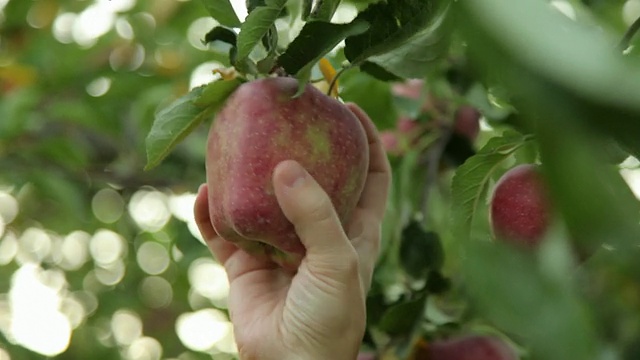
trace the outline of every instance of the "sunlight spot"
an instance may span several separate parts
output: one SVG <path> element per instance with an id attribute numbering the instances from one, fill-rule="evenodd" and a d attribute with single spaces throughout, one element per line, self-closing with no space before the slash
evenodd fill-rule
<path id="1" fill-rule="evenodd" d="M 170 260 L 167 249 L 159 243 L 151 241 L 146 241 L 138 248 L 137 255 L 137 262 L 141 269 L 148 274 L 153 275 L 157 275 L 162 273 L 168 268 Z"/>
<path id="2" fill-rule="evenodd" d="M 231 324 L 227 320 L 225 315 L 221 311 L 214 309 L 206 309 L 195 312 L 181 314 L 176 321 L 176 333 L 184 345 L 191 350 L 200 351 L 207 351 L 213 349 L 215 345 L 232 331 Z"/>
<path id="3" fill-rule="evenodd" d="M 57 16 L 53 24 L 53 34 L 56 39 L 61 43 L 68 44 L 73 42 L 73 27 L 75 22 L 77 18 L 77 14 L 73 13 L 64 13 Z"/>
<path id="4" fill-rule="evenodd" d="M 11 194 L 4 192 L 0 192 L 0 216 L 4 221 L 5 224 L 9 224 L 15 219 L 19 212 L 19 204 L 17 200 Z M 0 231 L 0 236 L 2 234 Z"/>
<path id="5" fill-rule="evenodd" d="M 95 271 L 95 275 L 98 281 L 105 285 L 110 286 L 118 284 L 122 279 L 124 277 L 126 268 L 123 262 L 119 258 L 117 261 L 104 265 L 97 266 L 94 270 Z"/>
<path id="6" fill-rule="evenodd" d="M 13 260 L 17 253 L 19 249 L 18 242 L 16 235 L 12 232 L 7 232 L 4 237 L 0 239 L 0 266 L 9 264 Z"/>
<path id="7" fill-rule="evenodd" d="M 640 169 L 620 169 L 620 173 L 636 197 L 636 198 L 640 200 Z"/>
<path id="8" fill-rule="evenodd" d="M 357 8 L 352 4 L 343 2 L 339 6 L 333 16 L 331 20 L 332 23 L 338 23 L 342 24 L 345 23 L 349 23 L 354 20 L 358 13 Z"/>
<path id="9" fill-rule="evenodd" d="M 52 244 L 51 243 L 51 239 L 48 234 L 44 230 L 34 227 L 30 227 L 23 232 L 18 242 L 19 244 L 19 250 L 17 256 L 17 260 L 22 264 L 29 262 L 41 262 L 50 252 Z"/>
<path id="10" fill-rule="evenodd" d="M 168 306 L 171 302 L 173 298 L 173 291 L 170 283 L 164 278 L 157 276 L 152 276 L 144 278 L 140 285 L 139 291 L 142 301 L 150 307 L 153 308 L 160 308 Z"/>
<path id="11" fill-rule="evenodd" d="M 176 262 L 178 262 L 183 258 L 184 254 L 180 251 L 178 247 L 174 245 L 173 247 L 172 245 L 171 253 L 172 259 Z"/>
<path id="12" fill-rule="evenodd" d="M 88 248 L 91 237 L 91 235 L 83 231 L 74 231 L 67 235 L 63 240 L 61 248 L 62 258 L 59 265 L 64 269 L 69 271 L 76 270 L 83 266 L 89 258 L 89 252 Z"/>
<path id="13" fill-rule="evenodd" d="M 115 23 L 115 28 L 118 35 L 125 39 L 130 40 L 134 39 L 135 36 L 133 28 L 129 22 L 124 18 L 118 18 Z"/>
<path id="14" fill-rule="evenodd" d="M 170 220 L 171 214 L 168 209 L 167 204 L 167 197 L 162 193 L 157 191 L 139 190 L 131 197 L 128 209 L 130 214 L 139 227 L 143 230 L 151 232 L 155 232 L 161 230 L 167 223 Z"/>
<path id="15" fill-rule="evenodd" d="M 576 20 L 576 14 L 575 10 L 571 4 L 569 2 L 561 0 L 554 0 L 549 4 L 561 13 L 566 16 L 572 20 Z"/>
<path id="16" fill-rule="evenodd" d="M 130 10 L 135 6 L 136 2 L 136 0 L 100 0 L 96 2 L 98 2 L 105 6 L 109 6 L 111 11 L 116 12 L 126 12 Z"/>
<path id="17" fill-rule="evenodd" d="M 120 194 L 112 188 L 105 188 L 97 192 L 92 199 L 91 205 L 94 215 L 100 221 L 109 224 L 118 221 L 121 217 L 124 211 L 125 203 Z"/>
<path id="18" fill-rule="evenodd" d="M 48 26 L 55 18 L 58 8 L 57 2 L 49 1 L 38 1 L 33 4 L 29 10 L 26 18 L 27 22 L 31 27 L 39 29 Z"/>
<path id="19" fill-rule="evenodd" d="M 7 352 L 2 348 L 0 346 L 0 360 L 11 360 L 11 358 L 8 352 Z"/>
<path id="20" fill-rule="evenodd" d="M 74 296 L 65 297 L 62 301 L 60 311 L 67 316 L 71 325 L 73 329 L 76 329 L 83 321 L 86 315 L 84 306 Z"/>
<path id="21" fill-rule="evenodd" d="M 178 195 L 174 195 L 169 198 L 169 208 L 174 217 L 182 221 L 186 222 L 194 218 L 193 210 L 196 198 L 196 194 L 192 193 L 185 193 Z"/>
<path id="22" fill-rule="evenodd" d="M 82 305 L 84 310 L 85 316 L 89 316 L 93 314 L 97 309 L 98 305 L 98 301 L 97 297 L 93 293 L 82 290 L 71 293 L 70 297 L 77 301 Z"/>
<path id="23" fill-rule="evenodd" d="M 187 227 L 190 232 L 198 241 L 204 245 L 206 245 L 206 243 L 203 237 L 200 232 L 196 222 L 194 220 L 187 222 Z"/>
<path id="24" fill-rule="evenodd" d="M 96 263 L 103 265 L 112 263 L 119 259 L 125 252 L 125 241 L 120 235 L 110 230 L 100 229 L 91 237 L 89 244 L 89 251 Z"/>
<path id="25" fill-rule="evenodd" d="M 248 14 L 247 8 L 245 0 L 231 0 L 231 3 L 238 18 L 243 23 L 245 19 Z"/>
<path id="26" fill-rule="evenodd" d="M 238 350 L 233 331 L 229 331 L 216 345 L 216 348 L 221 351 L 227 353 L 233 354 L 237 354 Z"/>
<path id="27" fill-rule="evenodd" d="M 9 331 L 17 343 L 31 350 L 46 356 L 54 356 L 64 351 L 68 346 L 71 334 L 71 325 L 68 318 L 59 311 L 61 300 L 58 289 L 67 285 L 65 279 L 56 279 L 55 273 L 45 272 L 35 264 L 28 264 L 22 266 L 13 273 L 9 295 L 11 314 L 11 323 Z"/>
<path id="28" fill-rule="evenodd" d="M 74 41 L 79 45 L 87 47 L 93 46 L 99 37 L 105 34 L 111 29 L 115 22 L 115 15 L 108 3 L 97 3 L 89 6 L 78 15 L 73 25 L 72 34 Z"/>
<path id="29" fill-rule="evenodd" d="M 216 26 L 220 24 L 211 17 L 207 16 L 208 17 L 202 17 L 192 22 L 187 31 L 187 38 L 190 44 L 197 49 L 202 50 L 206 50 L 207 48 L 202 42 L 202 41 L 207 33 Z"/>
<path id="30" fill-rule="evenodd" d="M 215 80 L 220 78 L 220 75 L 213 73 L 213 70 L 223 68 L 223 66 L 220 62 L 210 61 L 202 64 L 195 68 L 191 74 L 190 83 L 190 89 L 203 85 L 207 84 Z"/>
<path id="31" fill-rule="evenodd" d="M 127 44 L 114 48 L 109 55 L 109 60 L 110 66 L 114 71 L 125 70 L 132 71 L 138 69 L 144 62 L 146 51 L 142 44 Z"/>
<path id="32" fill-rule="evenodd" d="M 127 358 L 133 360 L 160 360 L 163 351 L 162 346 L 159 341 L 153 338 L 149 337 L 142 337 L 133 341 L 129 347 L 127 351 Z"/>
<path id="33" fill-rule="evenodd" d="M 225 269 L 219 264 L 212 259 L 203 257 L 196 260 L 190 265 L 188 272 L 188 276 L 190 284 L 198 293 L 214 301 L 222 300 L 227 298 L 229 293 L 229 284 L 227 275 Z"/>
<path id="34" fill-rule="evenodd" d="M 86 86 L 86 90 L 88 94 L 94 97 L 99 97 L 105 95 L 111 87 L 111 79 L 107 77 L 99 77 L 91 82 Z"/>
<path id="35" fill-rule="evenodd" d="M 124 309 L 119 309 L 113 315 L 111 321 L 111 331 L 116 341 L 122 345 L 129 345 L 142 336 L 142 322 L 138 314 L 130 310 Z"/>

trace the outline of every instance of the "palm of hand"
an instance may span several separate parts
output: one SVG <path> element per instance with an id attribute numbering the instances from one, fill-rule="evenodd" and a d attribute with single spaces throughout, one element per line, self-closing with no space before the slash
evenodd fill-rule
<path id="1" fill-rule="evenodd" d="M 213 254 L 226 269 L 230 284 L 229 310 L 241 359 L 267 359 L 304 358 L 298 351 L 315 354 L 320 358 L 335 358 L 335 349 L 345 348 L 353 353 L 353 343 L 359 344 L 365 325 L 365 301 L 379 247 L 381 221 L 385 210 L 390 177 L 389 164 L 372 122 L 359 108 L 349 105 L 365 127 L 369 140 L 370 165 L 364 191 L 345 233 L 340 225 L 339 235 L 350 245 L 328 261 L 313 261 L 306 256 L 295 275 L 286 271 L 269 261 L 253 257 L 233 244 L 220 238 L 211 225 L 209 218 L 206 186 L 201 187 L 195 205 L 195 216 L 200 230 Z M 349 354 L 346 358 L 354 358 L 357 351 L 357 345 L 353 354 Z"/>

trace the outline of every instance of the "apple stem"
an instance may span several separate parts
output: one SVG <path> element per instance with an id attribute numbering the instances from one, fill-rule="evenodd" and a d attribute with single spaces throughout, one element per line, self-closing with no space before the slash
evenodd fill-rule
<path id="1" fill-rule="evenodd" d="M 333 89 L 338 79 L 344 72 L 345 71 L 351 67 L 342 67 L 337 73 L 331 80 L 329 87 L 329 88 L 327 91 L 327 95 L 330 96 L 331 96 Z"/>

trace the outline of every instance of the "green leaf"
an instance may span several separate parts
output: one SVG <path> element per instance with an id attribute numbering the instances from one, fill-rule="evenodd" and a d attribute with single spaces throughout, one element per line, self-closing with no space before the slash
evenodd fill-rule
<path id="1" fill-rule="evenodd" d="M 158 165 L 169 153 L 174 147 L 188 135 L 206 118 L 216 112 L 226 99 L 240 84 L 239 80 L 224 81 L 220 80 L 194 89 L 157 113 L 154 122 L 146 140 L 147 156 L 147 163 L 144 170 L 148 170 Z"/>
<path id="2" fill-rule="evenodd" d="M 206 85 L 200 95 L 194 99 L 193 104 L 199 107 L 219 107 L 235 89 L 243 83 L 243 81 L 237 78 L 235 79 L 226 81 L 222 80 L 212 82 Z"/>
<path id="3" fill-rule="evenodd" d="M 413 332 L 418 323 L 423 320 L 426 305 L 426 301 L 428 297 L 426 294 L 421 294 L 420 296 L 412 300 L 405 302 L 401 302 L 389 308 L 384 314 L 380 320 L 378 325 L 379 329 L 390 335 L 407 335 Z"/>
<path id="4" fill-rule="evenodd" d="M 237 34 L 233 31 L 227 28 L 220 26 L 216 26 L 210 31 L 205 35 L 204 42 L 206 44 L 216 41 L 221 41 L 225 43 L 229 44 L 236 47 L 237 39 Z"/>
<path id="5" fill-rule="evenodd" d="M 430 270 L 437 270 L 442 267 L 444 260 L 444 252 L 438 235 L 434 232 L 426 232 L 417 221 L 412 221 L 403 229 L 401 241 L 400 250 L 401 265 L 408 274 L 414 278 L 419 279 L 425 279 Z"/>
<path id="6" fill-rule="evenodd" d="M 236 14 L 230 1 L 231 0 L 202 0 L 205 7 L 212 17 L 216 20 L 221 24 L 225 26 L 232 27 L 239 27 L 241 23 Z"/>
<path id="7" fill-rule="evenodd" d="M 312 66 L 343 40 L 347 37 L 363 33 L 369 29 L 369 25 L 366 21 L 356 20 L 348 24 L 334 24 L 326 22 L 314 21 L 306 23 L 299 34 L 289 45 L 286 51 L 279 57 L 278 62 L 289 74 L 296 74 L 306 67 Z"/>
<path id="8" fill-rule="evenodd" d="M 518 103 L 534 110 L 552 104 L 556 110 L 568 104 L 581 112 L 572 114 L 596 130 L 612 135 L 620 144 L 636 156 L 640 156 L 640 142 L 636 140 L 640 130 L 640 66 L 631 58 L 625 58 L 614 49 L 618 39 L 598 26 L 587 27 L 560 15 L 548 4 L 534 0 L 513 1 L 505 0 L 456 2 L 458 17 L 466 20 L 460 23 L 460 30 L 469 46 L 469 53 L 473 62 L 483 71 L 486 77 L 503 84 Z M 528 81 L 522 81 L 525 72 L 540 82 L 538 89 L 534 89 Z M 559 96 L 564 99 L 562 104 L 557 100 Z M 520 17 L 513 14 L 527 14 Z M 558 96 L 548 96 L 555 92 Z"/>
<path id="9" fill-rule="evenodd" d="M 369 60 L 383 67 L 396 75 L 410 77 L 420 77 L 424 76 L 427 64 L 438 58 L 447 47 L 440 44 L 444 38 L 440 28 L 445 24 L 443 10 L 437 5 L 437 1 L 414 0 L 408 1 L 391 0 L 387 2 L 380 2 L 372 5 L 358 15 L 356 19 L 361 19 L 375 25 L 370 30 L 363 34 L 346 38 L 345 56 L 351 63 L 359 65 L 365 60 Z"/>
<path id="10" fill-rule="evenodd" d="M 254 48 L 268 32 L 278 18 L 281 12 L 284 8 L 287 2 L 286 0 L 267 0 L 265 6 L 258 6 L 249 14 L 242 25 L 238 38 L 238 45 L 237 61 L 242 61 L 247 58 Z"/>
<path id="11" fill-rule="evenodd" d="M 596 358 L 597 343 L 594 330 L 585 307 L 566 278 L 555 278 L 537 267 L 530 254 L 517 251 L 497 243 L 474 241 L 468 244 L 468 253 L 473 255 L 465 257 L 462 270 L 471 296 L 475 301 L 482 315 L 501 329 L 526 340 L 532 359 L 556 360 L 577 359 L 591 360 Z"/>
<path id="12" fill-rule="evenodd" d="M 338 7 L 340 3 L 340 0 L 322 0 L 317 2 L 315 8 L 311 12 L 309 16 L 309 20 L 330 21 Z"/>
<path id="13" fill-rule="evenodd" d="M 474 156 L 469 159 L 457 169 L 452 181 L 451 189 L 452 195 L 452 228 L 454 232 L 454 238 L 463 241 L 469 237 L 477 206 L 483 201 L 487 186 L 493 172 L 497 169 L 501 162 L 510 156 L 530 138 L 515 132 L 507 132 L 501 137 L 494 137 Z"/>
<path id="14" fill-rule="evenodd" d="M 341 85 L 340 97 L 347 102 L 354 102 L 360 106 L 371 118 L 380 130 L 388 129 L 395 126 L 398 114 L 394 104 L 390 83 L 378 80 L 362 72 L 356 71 L 345 72 L 340 79 L 340 87 Z"/>
<path id="15" fill-rule="evenodd" d="M 450 16 L 448 11 L 442 11 L 435 16 L 430 24 L 425 28 L 418 31 L 409 37 L 392 50 L 380 54 L 369 57 L 367 61 L 377 64 L 392 73 L 398 76 L 408 78 L 423 78 L 434 62 L 440 59 L 447 54 L 449 43 L 449 37 L 451 26 Z"/>

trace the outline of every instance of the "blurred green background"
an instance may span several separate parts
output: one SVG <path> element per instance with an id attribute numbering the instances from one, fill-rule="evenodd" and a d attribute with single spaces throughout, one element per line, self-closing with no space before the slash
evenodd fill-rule
<path id="1" fill-rule="evenodd" d="M 217 79 L 212 70 L 229 65 L 225 54 L 202 44 L 203 37 L 216 24 L 199 0 L 0 0 L 0 360 L 55 358 L 64 359 L 232 359 L 236 351 L 226 308 L 228 285 L 223 268 L 212 259 L 195 227 L 191 213 L 196 189 L 205 181 L 204 165 L 207 122 L 187 137 L 159 166 L 145 173 L 145 140 L 157 110 L 195 87 Z M 632 121 L 616 127 L 615 117 L 640 121 L 626 101 L 634 99 L 633 87 L 618 77 L 619 90 L 598 85 L 612 84 L 599 76 L 598 57 L 579 46 L 591 31 L 610 35 L 610 49 L 640 14 L 640 0 L 547 1 L 556 16 L 587 30 L 569 46 L 545 31 L 544 21 L 527 20 L 527 12 L 518 12 L 518 5 L 483 12 L 482 6 L 460 5 L 461 33 L 456 33 L 446 54 L 427 76 L 427 92 L 454 102 L 471 104 L 483 110 L 482 131 L 472 150 L 476 151 L 509 128 L 527 132 L 528 113 L 550 119 L 531 132 L 540 137 L 542 156 L 552 160 L 548 172 L 558 193 L 570 188 L 557 169 L 570 169 L 580 181 L 591 176 L 571 163 L 591 156 L 580 149 L 593 138 L 590 134 L 560 143 L 552 135 L 572 136 L 575 123 L 552 124 L 559 114 L 571 118 L 583 111 L 595 116 L 607 111 L 611 131 L 597 130 L 624 144 L 627 149 L 614 165 L 636 197 L 640 196 L 640 174 L 631 138 L 640 139 Z M 413 171 L 421 165 L 410 151 L 406 156 L 391 156 L 396 185 L 383 232 L 386 251 L 395 255 L 393 243 L 410 219 L 417 218 L 442 237 L 447 256 L 446 271 L 455 284 L 455 296 L 439 299 L 443 314 L 431 315 L 445 325 L 459 311 L 467 290 L 460 290 L 458 262 L 454 259 L 456 244 L 448 221 L 452 194 L 449 189 L 458 162 L 444 166 L 427 199 L 422 197 L 425 186 Z M 640 358 L 640 291 L 632 271 L 606 266 L 595 260 L 585 293 L 596 295 L 578 306 L 592 304 L 594 328 L 605 344 L 597 353 L 627 360 Z M 393 128 L 399 116 L 416 110 L 393 93 L 391 85 L 360 72 L 349 72 L 342 79 L 342 96 L 365 107 L 381 130 Z M 397 259 L 383 254 L 370 301 L 377 322 L 392 302 L 417 289 L 410 276 L 401 275 Z M 509 293 L 513 281 L 531 280 L 533 285 L 553 292 L 565 279 L 546 287 L 540 276 L 488 266 L 500 263 L 487 256 L 484 261 L 469 266 L 465 275 L 478 267 L 503 283 L 476 281 L 479 308 L 487 308 L 487 299 Z M 492 324 L 519 341 L 526 337 L 513 330 L 528 317 L 515 318 L 485 311 Z M 601 192 L 574 207 L 595 210 L 577 214 L 569 229 L 598 216 Z M 370 1 L 344 1 L 333 20 L 347 23 Z M 498 171 L 516 163 L 537 160 L 538 147 L 526 147 Z M 561 301 L 554 315 L 574 306 L 573 296 Z M 563 266 L 566 253 L 548 261 L 552 270 Z M 628 50 L 629 64 L 640 62 L 636 46 Z M 507 86 L 491 88 L 480 84 L 498 78 Z M 577 82 L 582 72 L 572 73 L 571 65 L 594 76 Z M 242 0 L 234 4 L 241 19 L 247 14 Z M 610 236 L 637 236 L 621 227 Z M 563 49 L 570 53 L 567 64 L 553 61 L 564 56 Z M 538 37 L 526 38 L 527 31 L 538 26 Z M 343 55 L 337 51 L 331 57 L 337 68 Z M 619 92 L 627 94 L 618 103 L 608 100 Z M 593 193 L 588 183 L 577 196 Z M 367 344 L 376 344 L 375 334 L 367 334 Z M 563 207 L 577 203 L 568 194 Z M 415 316 L 415 312 L 398 312 L 396 317 Z M 492 23 L 492 15 L 512 20 Z M 571 108 L 560 101 L 559 94 L 570 100 Z M 511 305 L 496 299 L 497 309 Z M 637 222 L 635 209 L 627 214 Z M 521 28 L 503 29 L 521 22 Z M 544 54 L 549 62 L 536 62 Z"/>

